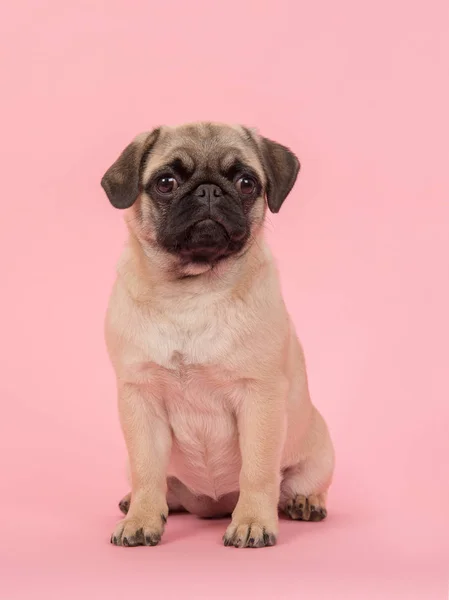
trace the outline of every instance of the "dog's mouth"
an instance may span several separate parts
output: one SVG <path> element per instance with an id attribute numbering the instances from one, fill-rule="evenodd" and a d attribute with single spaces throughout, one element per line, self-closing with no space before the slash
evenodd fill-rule
<path id="1" fill-rule="evenodd" d="M 224 226 L 209 218 L 200 221 L 188 228 L 185 234 L 184 242 L 181 244 L 179 252 L 182 258 L 190 262 L 210 262 L 214 260 L 225 253 L 229 245 L 230 238 Z"/>
<path id="2" fill-rule="evenodd" d="M 208 218 L 197 222 L 187 228 L 181 240 L 178 241 L 174 250 L 179 256 L 184 264 L 214 264 L 228 257 L 241 249 L 244 244 L 244 235 L 234 235 L 227 230 L 225 226 L 213 219 Z"/>

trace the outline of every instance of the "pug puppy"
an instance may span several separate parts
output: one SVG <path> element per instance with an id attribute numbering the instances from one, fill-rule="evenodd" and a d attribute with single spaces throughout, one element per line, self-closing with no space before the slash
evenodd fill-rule
<path id="1" fill-rule="evenodd" d="M 326 497 L 334 467 L 333 448 L 326 424 L 310 400 L 303 352 L 283 301 L 275 265 L 262 235 L 266 210 L 277 213 L 294 185 L 300 166 L 297 157 L 288 149 L 244 127 L 201 122 L 176 127 L 161 127 L 136 137 L 104 175 L 101 183 L 113 207 L 124 210 L 130 238 L 118 265 L 118 273 L 109 304 L 105 327 L 108 352 L 116 374 L 119 414 L 129 457 L 131 491 L 119 504 L 126 517 L 117 524 L 110 542 L 119 546 L 156 545 L 160 541 L 169 512 L 183 510 L 205 518 L 233 515 L 223 539 L 225 545 L 239 548 L 273 546 L 278 536 L 278 510 L 294 520 L 320 521 L 326 517 Z"/>

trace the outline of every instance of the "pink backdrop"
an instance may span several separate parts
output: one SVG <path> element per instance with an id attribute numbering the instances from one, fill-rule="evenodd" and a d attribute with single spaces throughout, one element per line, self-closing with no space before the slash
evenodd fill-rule
<path id="1" fill-rule="evenodd" d="M 43 1 L 24 0 L 4 6 L 1 20 L 2 105 L 0 257 L 1 487 L 0 596 L 5 599 L 154 598 L 246 598 L 447 599 L 448 536 L 448 497 L 449 183 L 448 179 L 449 21 L 447 0 L 379 0 L 373 4 L 356 0 L 269 0 Z M 212 523 L 181 516 L 171 518 L 161 547 L 125 549 L 109 546 L 109 535 L 119 514 L 115 504 L 126 490 L 123 444 L 117 421 L 113 378 L 102 339 L 103 316 L 125 232 L 120 213 L 111 209 L 98 183 L 104 171 L 134 134 L 158 124 L 200 119 L 245 122 L 296 150 L 304 166 L 298 183 L 280 214 L 269 219 L 267 230 L 280 266 L 285 295 L 306 350 L 314 400 L 327 417 L 336 444 L 338 461 L 328 520 L 321 524 L 282 522 L 279 546 L 262 551 L 240 551 L 220 546 L 225 522 Z"/>

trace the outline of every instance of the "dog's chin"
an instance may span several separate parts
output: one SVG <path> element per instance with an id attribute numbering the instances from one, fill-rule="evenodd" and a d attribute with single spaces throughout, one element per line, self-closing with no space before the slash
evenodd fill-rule
<path id="1" fill-rule="evenodd" d="M 226 260 L 232 257 L 224 252 L 211 252 L 209 248 L 209 252 L 188 253 L 182 252 L 179 255 L 179 269 L 183 276 L 195 276 L 200 275 L 209 271 L 215 270 L 224 263 L 229 262 Z"/>
<path id="2" fill-rule="evenodd" d="M 192 277 L 201 275 L 210 271 L 213 269 L 214 265 L 213 263 L 205 262 L 189 262 L 180 265 L 179 270 L 181 277 Z"/>

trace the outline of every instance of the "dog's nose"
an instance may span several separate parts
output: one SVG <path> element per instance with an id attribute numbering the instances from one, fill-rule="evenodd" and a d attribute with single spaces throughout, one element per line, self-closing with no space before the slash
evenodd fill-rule
<path id="1" fill-rule="evenodd" d="M 202 184 L 197 187 L 194 193 L 195 197 L 199 199 L 206 204 L 210 205 L 213 201 L 218 199 L 222 197 L 223 193 L 220 187 L 214 184 Z"/>

